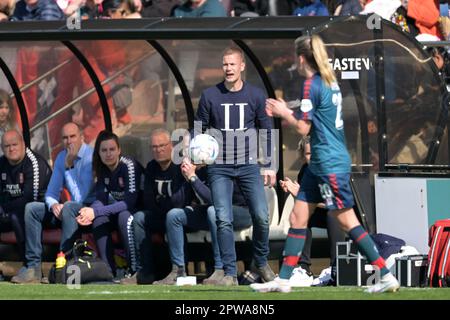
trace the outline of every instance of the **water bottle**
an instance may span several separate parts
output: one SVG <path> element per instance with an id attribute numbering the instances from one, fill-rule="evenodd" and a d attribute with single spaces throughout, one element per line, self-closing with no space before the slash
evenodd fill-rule
<path id="1" fill-rule="evenodd" d="M 55 265 L 56 269 L 59 269 L 64 267 L 66 263 L 66 260 L 64 252 L 60 251 L 57 255 L 56 261 Z"/>

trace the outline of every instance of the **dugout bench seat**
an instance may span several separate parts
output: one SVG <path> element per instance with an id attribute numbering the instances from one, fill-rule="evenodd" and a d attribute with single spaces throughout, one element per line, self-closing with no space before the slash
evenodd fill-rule
<path id="1" fill-rule="evenodd" d="M 289 216 L 294 204 L 294 198 L 290 195 L 286 200 L 282 213 L 281 220 L 279 216 L 278 201 L 275 188 L 265 187 L 266 200 L 268 203 L 270 229 L 269 230 L 270 252 L 269 260 L 281 260 L 282 251 L 289 227 Z M 198 231 L 185 234 L 188 240 L 187 247 L 188 252 L 186 256 L 189 261 L 204 261 L 208 259 L 212 260 L 211 239 L 210 231 Z M 252 238 L 253 226 L 242 230 L 238 230 L 234 232 L 238 260 L 247 261 L 251 260 Z M 61 234 L 61 229 L 45 229 L 43 232 L 43 245 L 54 249 L 51 254 L 55 256 L 59 245 Z M 13 231 L 0 233 L 0 244 L 12 246 L 16 244 L 16 239 Z M 164 246 L 168 239 L 156 234 L 152 237 L 153 244 Z M 326 230 L 322 229 L 313 228 L 313 238 L 327 238 Z M 89 245 L 94 248 L 96 247 L 92 233 L 86 232 L 82 234 L 82 238 L 88 241 Z M 113 230 L 113 243 L 120 247 L 120 239 L 117 232 Z M 46 261 L 53 261 L 54 257 L 52 256 L 42 260 Z M 0 261 L 6 261 L 6 257 L 0 256 Z M 207 246 L 205 250 L 205 243 Z"/>

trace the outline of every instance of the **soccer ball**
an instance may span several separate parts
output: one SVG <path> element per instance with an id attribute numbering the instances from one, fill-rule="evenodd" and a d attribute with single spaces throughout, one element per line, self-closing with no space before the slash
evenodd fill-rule
<path id="1" fill-rule="evenodd" d="M 199 134 L 194 137 L 190 142 L 189 147 L 189 156 L 191 160 L 194 164 L 206 164 L 208 165 L 213 164 L 217 157 L 219 152 L 219 144 L 215 138 L 207 134 Z"/>

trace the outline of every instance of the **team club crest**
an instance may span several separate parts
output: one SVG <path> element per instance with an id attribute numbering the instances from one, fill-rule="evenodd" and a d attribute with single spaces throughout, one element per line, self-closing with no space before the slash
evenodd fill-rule
<path id="1" fill-rule="evenodd" d="M 306 113 L 312 110 L 313 108 L 313 107 L 312 103 L 310 99 L 303 99 L 301 102 L 301 107 L 300 107 L 302 112 Z"/>

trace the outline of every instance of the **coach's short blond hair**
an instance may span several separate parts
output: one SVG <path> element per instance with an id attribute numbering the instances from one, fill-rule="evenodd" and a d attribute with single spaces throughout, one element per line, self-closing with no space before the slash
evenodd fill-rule
<path id="1" fill-rule="evenodd" d="M 240 48 L 236 46 L 228 46 L 223 52 L 223 57 L 227 55 L 235 54 L 239 54 L 241 57 L 242 62 L 245 63 L 245 55 L 241 48 Z"/>

